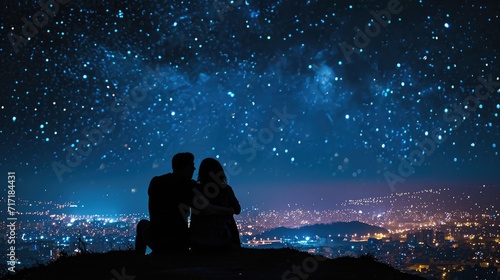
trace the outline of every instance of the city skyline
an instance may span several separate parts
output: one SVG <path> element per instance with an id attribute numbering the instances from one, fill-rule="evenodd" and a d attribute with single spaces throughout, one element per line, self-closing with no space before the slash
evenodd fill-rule
<path id="1" fill-rule="evenodd" d="M 280 248 L 289 247 L 330 258 L 371 254 L 380 262 L 387 263 L 400 270 L 428 277 L 466 271 L 468 266 L 481 267 L 486 270 L 497 271 L 500 260 L 500 230 L 497 225 L 500 220 L 500 212 L 497 208 L 500 197 L 496 196 L 499 186 L 470 186 L 459 190 L 455 188 L 427 189 L 413 192 L 399 193 L 384 196 L 345 200 L 337 209 L 321 210 L 292 209 L 288 210 L 265 210 L 252 207 L 243 209 L 241 215 L 235 216 L 243 245 L 252 248 Z M 131 214 L 69 214 L 79 208 L 70 202 L 64 204 L 18 199 L 17 203 L 16 224 L 17 239 L 16 243 L 17 269 L 34 264 L 34 260 L 45 262 L 56 259 L 65 254 L 84 254 L 88 252 L 107 252 L 111 250 L 125 250 L 133 248 L 136 221 L 149 217 L 147 212 Z M 331 225 L 330 230 L 324 225 Z"/>

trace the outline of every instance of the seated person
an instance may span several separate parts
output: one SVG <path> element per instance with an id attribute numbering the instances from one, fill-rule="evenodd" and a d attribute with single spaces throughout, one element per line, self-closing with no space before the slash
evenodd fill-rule
<path id="1" fill-rule="evenodd" d="M 192 246 L 192 250 L 223 250 L 228 249 L 234 246 L 239 247 L 241 246 L 238 229 L 235 221 L 233 215 L 241 213 L 241 207 L 232 189 L 227 183 L 227 178 L 220 163 L 216 160 L 212 158 L 205 158 L 200 165 L 198 179 L 198 192 L 204 195 L 209 200 L 209 205 L 221 207 L 221 209 L 231 209 L 228 211 L 219 211 L 215 214 L 208 215 L 207 212 L 192 213 L 190 226 Z"/>
<path id="2" fill-rule="evenodd" d="M 137 226 L 137 232 L 135 244 L 137 254 L 144 255 L 146 251 L 146 245 L 150 247 L 154 253 L 163 253 L 169 251 L 188 251 L 189 245 L 187 218 L 189 214 L 189 207 L 183 210 L 181 206 L 192 205 L 193 189 L 197 187 L 196 183 L 192 178 L 195 169 L 194 162 L 194 156 L 190 153 L 178 153 L 172 159 L 172 166 L 173 172 L 159 176 L 154 177 L 151 181 L 148 190 L 149 201 L 148 205 L 150 217 L 150 221 L 146 220 L 141 220 Z"/>

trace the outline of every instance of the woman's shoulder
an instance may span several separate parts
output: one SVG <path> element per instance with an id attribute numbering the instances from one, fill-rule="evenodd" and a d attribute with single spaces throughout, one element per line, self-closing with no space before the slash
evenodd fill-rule
<path id="1" fill-rule="evenodd" d="M 228 184 L 227 183 L 224 187 L 224 190 L 227 192 L 234 194 L 233 188 Z"/>

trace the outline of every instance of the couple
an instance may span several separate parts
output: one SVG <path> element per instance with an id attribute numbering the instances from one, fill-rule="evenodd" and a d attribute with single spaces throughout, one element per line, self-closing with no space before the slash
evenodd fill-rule
<path id="1" fill-rule="evenodd" d="M 148 204 L 150 220 L 142 220 L 138 223 L 135 244 L 136 254 L 145 255 L 147 245 L 152 249 L 153 253 L 163 254 L 173 251 L 188 251 L 190 247 L 194 250 L 212 251 L 229 249 L 235 246 L 240 247 L 239 233 L 233 215 L 240 213 L 241 207 L 232 189 L 227 183 L 227 178 L 220 163 L 212 158 L 206 158 L 201 162 L 198 174 L 198 183 L 191 179 L 195 170 L 193 153 L 178 153 L 172 159 L 172 173 L 154 177 L 151 181 L 148 190 L 149 200 Z M 189 229 L 187 219 L 191 211 L 191 221 Z"/>

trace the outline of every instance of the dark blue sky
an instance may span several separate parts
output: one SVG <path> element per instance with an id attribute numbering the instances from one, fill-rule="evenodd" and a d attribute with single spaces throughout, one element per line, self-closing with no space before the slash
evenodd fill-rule
<path id="1" fill-rule="evenodd" d="M 430 184 L 498 183 L 500 94 L 499 90 L 499 4 L 494 1 L 459 1 L 449 5 L 423 1 L 249 1 L 219 1 L 194 1 L 118 1 L 109 4 L 71 1 L 42 6 L 30 1 L 12 1 L 2 4 L 0 57 L 2 62 L 0 111 L 2 156 L 0 162 L 2 172 L 16 171 L 18 195 L 32 199 L 55 200 L 80 200 L 99 209 L 146 209 L 147 187 L 151 177 L 170 171 L 170 159 L 176 152 L 189 151 L 195 153 L 197 166 L 204 157 L 218 158 L 224 165 L 237 195 L 244 204 L 270 207 L 297 203 L 312 207 L 349 196 L 367 196 L 423 187 Z"/>

